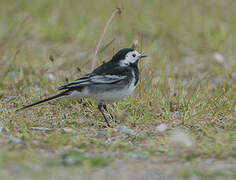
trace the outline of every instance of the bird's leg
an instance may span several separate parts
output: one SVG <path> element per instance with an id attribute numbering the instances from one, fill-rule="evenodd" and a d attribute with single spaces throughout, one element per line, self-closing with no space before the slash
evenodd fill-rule
<path id="1" fill-rule="evenodd" d="M 116 120 L 111 112 L 109 112 L 106 106 L 107 105 L 103 105 L 103 107 L 107 113 L 109 113 L 110 116 L 112 120 L 116 123 L 117 123 L 117 120 Z"/>
<path id="2" fill-rule="evenodd" d="M 108 127 L 111 127 L 103 111 L 102 110 L 103 105 L 99 104 L 98 107 L 99 110 L 102 114 L 106 123 Z"/>

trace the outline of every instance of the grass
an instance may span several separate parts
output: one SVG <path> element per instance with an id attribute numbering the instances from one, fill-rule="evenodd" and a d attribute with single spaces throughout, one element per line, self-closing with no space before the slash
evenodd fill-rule
<path id="1" fill-rule="evenodd" d="M 36 1 L 11 1 L 0 1 L 0 130 L 0 166 L 4 179 L 13 179 L 18 176 L 39 179 L 49 178 L 49 176 L 61 178 L 67 173 L 76 178 L 103 173 L 101 169 L 112 170 L 122 166 L 137 165 L 130 157 L 125 158 L 125 154 L 145 154 L 149 159 L 162 158 L 165 163 L 169 161 L 180 164 L 202 162 L 206 159 L 212 159 L 224 162 L 235 161 L 236 155 L 235 102 L 236 98 L 236 65 L 235 60 L 236 44 L 233 38 L 236 36 L 235 14 L 236 2 L 229 0 L 189 1 L 185 0 L 177 1 L 111 1 L 102 0 L 99 4 L 95 1 L 56 0 L 48 1 L 44 0 Z M 98 54 L 99 64 L 108 59 L 119 49 L 125 47 L 130 47 L 135 40 L 139 41 L 137 49 L 146 53 L 150 56 L 140 64 L 141 78 L 135 93 L 130 97 L 109 107 L 120 121 L 135 132 L 134 137 L 118 133 L 116 127 L 112 129 L 102 129 L 102 135 L 98 132 L 104 124 L 103 119 L 96 108 L 96 104 L 89 100 L 63 100 L 53 102 L 27 110 L 21 113 L 14 113 L 15 109 L 27 104 L 49 96 L 56 93 L 55 87 L 64 83 L 75 79 L 89 72 L 93 55 L 97 42 L 110 15 L 117 6 L 124 9 L 121 15 L 115 17 L 110 25 L 101 46 L 113 41 L 106 49 Z M 195 175 L 200 178 L 235 177 L 235 172 L 227 176 L 228 171 L 215 173 L 215 169 L 203 172 L 197 168 L 186 168 L 181 171 L 180 175 L 185 178 Z M 182 129 L 186 136 L 182 139 L 194 139 L 193 146 L 187 147 L 170 141 L 171 132 L 176 129 Z M 79 162 L 75 154 L 75 165 L 67 167 L 64 173 L 63 156 L 72 152 L 79 152 Z M 156 127 L 163 123 L 169 128 L 163 132 L 157 132 Z M 31 127 L 48 127 L 49 131 L 35 131 Z M 166 172 L 176 168 L 168 162 Z M 12 142 L 9 137 L 17 137 L 19 142 Z M 216 56 L 216 52 L 223 56 L 223 61 Z M 82 169 L 76 174 L 78 164 Z M 44 175 L 51 170 L 50 176 Z M 139 164 L 146 164 L 142 160 Z M 120 164 L 119 160 L 124 161 Z"/>

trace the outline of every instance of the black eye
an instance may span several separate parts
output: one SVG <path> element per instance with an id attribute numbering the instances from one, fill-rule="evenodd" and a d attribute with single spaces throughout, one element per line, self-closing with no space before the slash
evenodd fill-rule
<path id="1" fill-rule="evenodd" d="M 134 57 L 136 57 L 136 54 L 131 55 Z"/>

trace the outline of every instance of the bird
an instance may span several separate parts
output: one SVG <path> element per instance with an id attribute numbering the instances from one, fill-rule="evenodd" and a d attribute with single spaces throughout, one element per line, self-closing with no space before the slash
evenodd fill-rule
<path id="1" fill-rule="evenodd" d="M 57 90 L 62 91 L 56 95 L 55 95 L 43 100 L 24 106 L 17 110 L 17 111 L 26 109 L 31 107 L 58 99 L 69 97 L 72 98 L 87 98 L 92 100 L 97 103 L 98 109 L 101 113 L 104 119 L 107 126 L 111 127 L 107 117 L 104 113 L 103 109 L 109 114 L 112 120 L 116 122 L 112 113 L 108 111 L 106 104 L 107 105 L 119 101 L 131 95 L 135 88 L 139 80 L 139 69 L 138 64 L 140 59 L 147 57 L 147 55 L 139 53 L 139 52 L 131 48 L 123 48 L 116 53 L 108 62 L 106 62 L 99 66 L 90 73 L 76 80 L 58 87 Z"/>

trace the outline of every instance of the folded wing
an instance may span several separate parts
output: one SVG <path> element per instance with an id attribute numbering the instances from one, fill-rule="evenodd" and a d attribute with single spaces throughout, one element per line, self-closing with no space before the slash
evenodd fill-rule
<path id="1" fill-rule="evenodd" d="M 58 86 L 58 90 L 67 89 L 78 87 L 87 86 L 94 84 L 110 84 L 118 82 L 126 78 L 127 78 L 127 76 L 109 75 L 98 75 L 90 74 L 88 75 L 83 77 L 72 82 L 59 87 Z"/>

